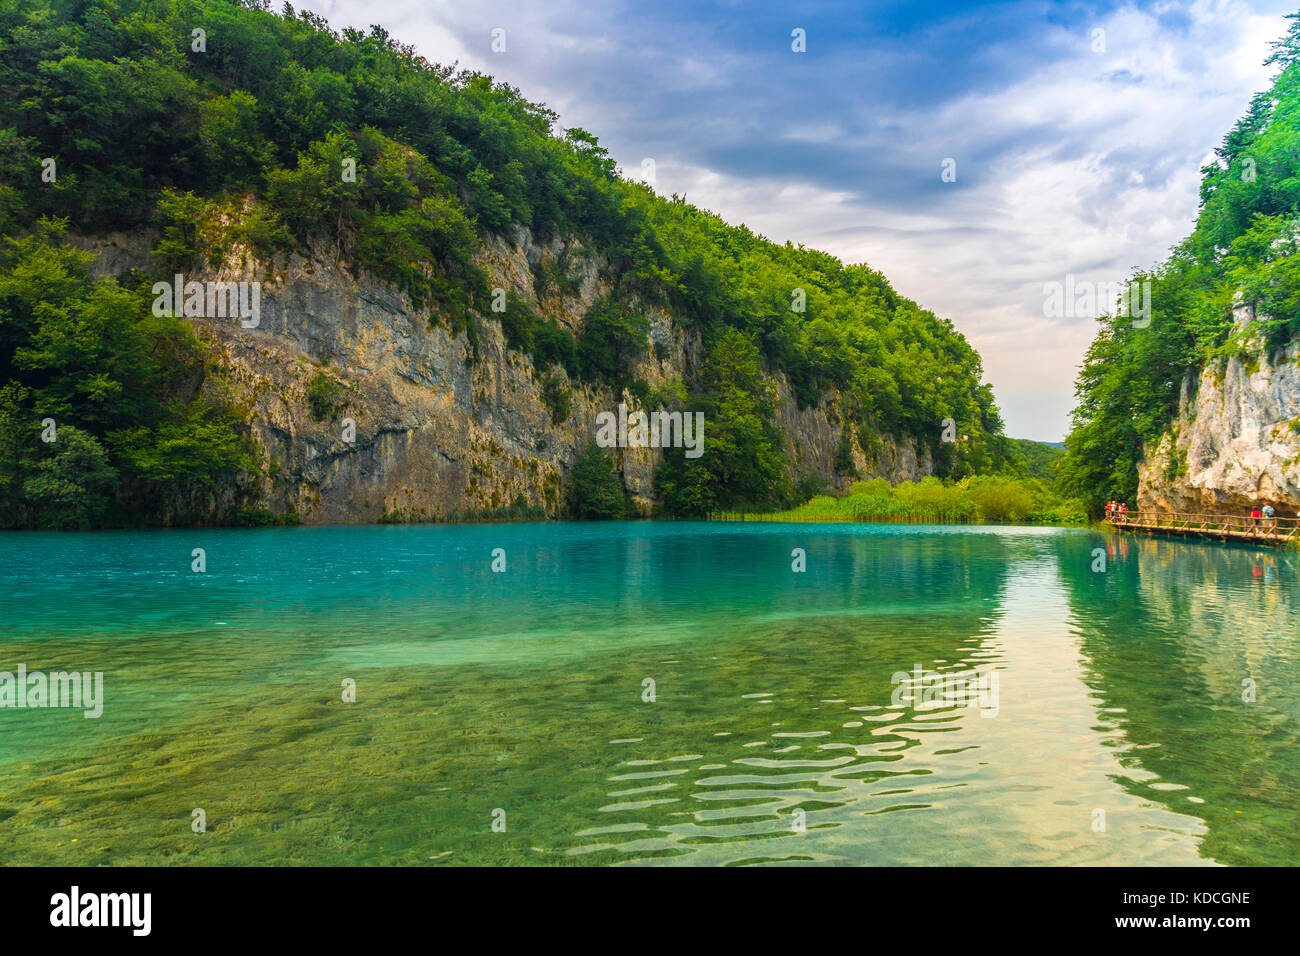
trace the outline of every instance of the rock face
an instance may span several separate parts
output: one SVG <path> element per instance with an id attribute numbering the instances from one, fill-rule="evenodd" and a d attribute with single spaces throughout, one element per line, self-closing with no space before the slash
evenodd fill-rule
<path id="1" fill-rule="evenodd" d="M 1272 359 L 1235 356 L 1207 367 L 1198 377 L 1183 381 L 1177 418 L 1139 469 L 1139 508 L 1156 511 L 1239 515 L 1266 501 L 1272 501 L 1280 516 L 1294 516 L 1300 508 L 1300 346 L 1293 344 Z M 1249 306 L 1238 305 L 1236 320 L 1243 327 L 1255 319 Z"/>
<path id="2" fill-rule="evenodd" d="M 240 491 L 248 504 L 313 523 L 457 519 L 524 501 L 556 516 L 563 508 L 563 478 L 581 451 L 596 435 L 597 415 L 633 398 L 563 380 L 571 395 L 567 416 L 556 422 L 543 395 L 543 379 L 528 356 L 507 349 L 501 327 L 490 315 L 478 321 L 477 354 L 466 332 L 454 334 L 390 285 L 367 276 L 359 279 L 329 251 L 293 257 L 273 271 L 235 252 L 221 268 L 185 279 L 232 282 L 261 280 L 258 327 L 243 329 L 236 318 L 191 318 L 200 337 L 213 346 L 214 367 L 203 388 L 227 394 L 244 412 L 261 461 L 261 481 Z M 577 332 L 591 303 L 607 290 L 601 278 L 601 257 L 575 251 L 576 242 L 538 243 L 522 228 L 507 238 L 490 241 L 478 256 L 491 285 L 516 292 L 541 313 Z M 784 375 L 775 374 L 780 420 L 793 479 L 812 473 L 834 487 L 850 481 L 834 472 L 840 433 L 838 396 L 828 395 L 818 407 L 799 409 Z M 700 343 L 662 311 L 648 310 L 650 342 L 636 374 L 654 389 L 698 366 Z M 850 428 L 850 452 L 860 473 L 882 475 L 895 481 L 922 477 L 934 471 L 928 455 L 883 435 L 876 463 L 866 461 Z M 616 452 L 625 487 L 644 514 L 653 508 L 653 475 L 661 450 L 628 448 Z M 143 266 L 149 243 L 138 237 L 115 235 L 80 242 L 99 255 L 97 270 L 112 275 Z M 551 265 L 562 256 L 574 283 L 562 291 L 553 286 L 539 300 L 534 287 L 534 268 Z M 703 454 L 708 454 L 708 420 Z"/>

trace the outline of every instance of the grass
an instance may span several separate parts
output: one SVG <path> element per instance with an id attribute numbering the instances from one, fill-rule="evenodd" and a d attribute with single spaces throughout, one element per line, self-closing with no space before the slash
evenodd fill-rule
<path id="1" fill-rule="evenodd" d="M 877 478 L 854 483 L 842 496 L 818 495 L 791 510 L 758 514 L 726 512 L 713 515 L 713 520 L 761 520 L 807 522 L 853 521 L 866 522 L 935 523 L 1030 523 L 1083 525 L 1088 521 L 1082 504 L 1071 499 L 1063 499 L 1041 480 L 999 476 L 979 476 L 947 483 L 933 476 L 917 482 L 903 482 L 892 486 L 885 479 Z"/>

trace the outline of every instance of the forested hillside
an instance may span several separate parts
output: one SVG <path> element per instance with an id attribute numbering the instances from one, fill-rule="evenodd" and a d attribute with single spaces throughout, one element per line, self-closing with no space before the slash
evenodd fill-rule
<path id="1" fill-rule="evenodd" d="M 778 244 L 624 177 L 591 132 L 556 128 L 557 115 L 489 77 L 429 63 L 380 28 L 335 32 L 311 13 L 272 12 L 255 0 L 0 0 L 0 224 L 0 511 L 5 525 L 57 527 L 149 522 L 159 496 L 195 493 L 252 464 L 242 396 L 201 392 L 206 349 L 183 318 L 151 315 L 152 283 L 220 260 L 234 244 L 274 263 L 308 247 L 327 248 L 347 269 L 380 277 L 403 291 L 434 322 L 474 342 L 486 323 L 500 322 L 510 346 L 573 381 L 628 392 L 639 401 L 708 412 L 710 453 L 694 462 L 670 453 L 659 470 L 659 499 L 672 513 L 699 513 L 719 506 L 788 504 L 796 497 L 769 394 L 755 384 L 761 369 L 784 373 L 801 407 L 835 390 L 856 443 L 868 457 L 883 435 L 917 440 L 942 476 L 957 477 L 1000 469 L 1012 455 L 978 355 L 950 323 L 897 294 L 880 273 L 804 247 Z M 518 225 L 540 240 L 563 235 L 604 260 L 609 293 L 593 304 L 576 332 L 547 319 L 515 297 L 498 313 L 476 252 Z M 629 372 L 631 360 L 651 347 L 643 309 L 661 307 L 700 341 L 702 359 L 674 395 L 654 394 Z M 69 238 L 144 231 L 151 239 L 150 266 L 112 279 L 95 279 Z M 539 290 L 574 282 L 564 264 L 534 276 Z M 46 419 L 57 421 L 59 442 L 39 440 Z M 961 441 L 941 441 L 944 419 L 954 419 Z"/>
<path id="2" fill-rule="evenodd" d="M 1023 439 L 1012 439 L 1014 456 L 1020 460 L 1023 473 L 1027 477 L 1055 484 L 1057 480 L 1057 465 L 1063 460 L 1065 453 L 1063 445 Z"/>
<path id="3" fill-rule="evenodd" d="M 1144 327 L 1123 316 L 1106 316 L 1086 357 L 1077 385 L 1078 402 L 1061 472 L 1065 489 L 1087 502 L 1095 515 L 1108 499 L 1135 501 L 1138 490 L 1138 469 L 1147 450 L 1162 437 L 1178 410 L 1183 383 L 1206 367 L 1234 355 L 1244 358 L 1247 370 L 1265 358 L 1275 358 L 1300 332 L 1300 21 L 1295 14 L 1288 34 L 1275 45 L 1269 60 L 1279 68 L 1271 89 L 1258 94 L 1216 151 L 1216 159 L 1202 170 L 1199 213 L 1193 232 L 1155 269 L 1134 278 L 1151 282 L 1151 321 Z M 1259 319 L 1234 325 L 1234 299 L 1250 307 Z M 1187 469 L 1186 461 L 1173 461 L 1170 469 Z"/>

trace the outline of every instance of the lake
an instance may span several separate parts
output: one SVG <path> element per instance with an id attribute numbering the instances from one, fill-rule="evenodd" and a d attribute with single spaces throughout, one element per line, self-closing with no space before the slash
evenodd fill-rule
<path id="1" fill-rule="evenodd" d="M 1300 792 L 1300 554 L 1065 529 L 972 526 L 636 522 L 276 528 L 0 535 L 0 671 L 102 673 L 101 717 L 70 707 L 0 708 L 0 843 L 5 864 L 940 864 L 1300 864 Z"/>

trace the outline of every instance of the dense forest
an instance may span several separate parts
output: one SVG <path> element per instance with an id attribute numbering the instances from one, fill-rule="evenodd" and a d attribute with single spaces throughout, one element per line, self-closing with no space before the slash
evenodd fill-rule
<path id="1" fill-rule="evenodd" d="M 1161 436 L 1177 412 L 1183 379 L 1232 354 L 1276 353 L 1300 333 L 1300 114 L 1300 15 L 1293 15 L 1290 30 L 1274 47 L 1268 61 L 1280 67 L 1271 88 L 1254 97 L 1246 114 L 1226 136 L 1213 161 L 1202 169 L 1199 213 L 1194 230 L 1158 268 L 1133 278 L 1151 283 L 1149 325 L 1119 315 L 1103 316 L 1099 331 L 1086 356 L 1075 390 L 1079 399 L 1067 443 L 1068 453 L 1059 470 L 1063 488 L 1086 502 L 1095 516 L 1107 499 L 1135 501 L 1144 448 Z M 1233 328 L 1233 304 L 1236 297 L 1255 306 L 1259 319 L 1248 328 Z"/>
<path id="2" fill-rule="evenodd" d="M 897 294 L 879 273 L 800 246 L 778 244 L 623 176 L 596 137 L 581 129 L 557 129 L 557 115 L 487 76 L 430 63 L 381 29 L 333 31 L 314 13 L 268 10 L 264 0 L 0 0 L 0 143 L 7 158 L 0 180 L 0 512 L 6 525 L 57 527 L 146 522 L 163 492 L 200 493 L 251 463 L 237 397 L 200 397 L 205 350 L 183 319 L 151 315 L 152 282 L 217 260 L 236 241 L 269 262 L 313 245 L 402 289 L 434 321 L 474 341 L 486 322 L 500 322 L 510 346 L 531 355 L 540 374 L 559 365 L 571 379 L 708 412 L 710 453 L 697 461 L 669 454 L 659 472 L 657 493 L 670 514 L 697 514 L 724 507 L 781 505 L 796 502 L 764 372 L 784 372 L 799 403 L 809 406 L 834 389 L 861 448 L 870 457 L 884 435 L 914 439 L 933 456 L 940 476 L 953 479 L 1023 466 L 1003 427 L 978 355 L 950 323 Z M 533 311 L 515 295 L 504 315 L 489 309 L 486 277 L 473 258 L 484 241 L 518 225 L 540 238 L 569 236 L 606 258 L 610 293 L 592 306 L 577 336 Z M 663 306 L 701 342 L 704 361 L 677 396 L 655 395 L 628 374 L 629 360 L 649 348 L 644 307 Z M 146 273 L 97 280 L 69 238 L 148 228 L 156 238 Z M 1266 135 L 1269 101 L 1263 100 L 1238 138 Z M 955 419 L 961 442 L 941 441 L 944 419 Z M 52 420 L 59 440 L 40 440 Z M 538 281 L 571 282 L 563 271 Z"/>

